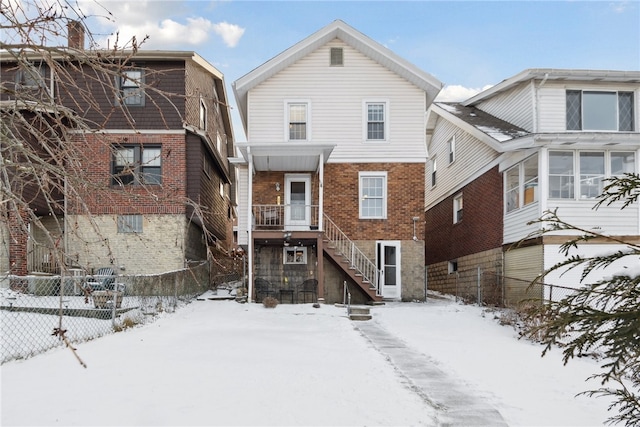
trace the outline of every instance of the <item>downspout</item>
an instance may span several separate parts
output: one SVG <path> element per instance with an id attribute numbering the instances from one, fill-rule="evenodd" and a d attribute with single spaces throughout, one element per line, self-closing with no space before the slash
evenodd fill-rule
<path id="1" fill-rule="evenodd" d="M 317 270 L 318 290 L 318 302 L 324 302 L 324 283 L 323 252 L 322 243 L 323 238 L 321 236 L 324 229 L 323 224 L 324 220 L 323 203 L 324 198 L 323 196 L 324 188 L 323 190 L 324 172 L 324 155 L 321 151 L 319 158 L 318 172 L 319 178 L 319 188 L 318 211 L 318 235 L 316 249 Z"/>
<path id="2" fill-rule="evenodd" d="M 252 192 L 253 170 L 253 164 L 250 145 L 247 148 L 248 165 L 247 172 L 248 176 L 247 209 L 247 227 L 248 239 L 247 243 L 248 253 L 248 300 L 250 302 L 254 302 L 253 297 L 253 262 L 254 247 L 252 233 L 252 225 L 253 221 L 252 216 Z"/>

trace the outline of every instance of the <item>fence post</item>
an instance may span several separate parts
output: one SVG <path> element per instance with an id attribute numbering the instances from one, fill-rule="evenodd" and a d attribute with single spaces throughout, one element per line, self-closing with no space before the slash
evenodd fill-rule
<path id="1" fill-rule="evenodd" d="M 482 306 L 482 301 L 481 282 L 481 268 L 479 265 L 477 268 L 477 300 L 478 306 Z"/>

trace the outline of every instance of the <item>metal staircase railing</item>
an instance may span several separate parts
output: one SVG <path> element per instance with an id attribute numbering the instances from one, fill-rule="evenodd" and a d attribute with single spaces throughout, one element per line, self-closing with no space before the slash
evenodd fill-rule
<path id="1" fill-rule="evenodd" d="M 349 263 L 351 268 L 355 269 L 357 273 L 361 274 L 365 283 L 369 283 L 371 287 L 376 290 L 376 295 L 380 296 L 381 294 L 379 286 L 378 273 L 375 263 L 370 260 L 356 245 L 352 240 L 351 241 L 325 213 L 323 216 L 323 228 L 326 239 L 329 240 L 331 246 L 345 258 Z"/>

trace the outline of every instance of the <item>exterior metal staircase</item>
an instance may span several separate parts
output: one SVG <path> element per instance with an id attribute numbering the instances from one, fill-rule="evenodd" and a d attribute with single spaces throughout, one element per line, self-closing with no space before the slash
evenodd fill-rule
<path id="1" fill-rule="evenodd" d="M 349 239 L 329 217 L 325 214 L 323 218 L 324 242 L 324 253 L 330 257 L 364 292 L 374 302 L 382 301 L 382 296 L 380 292 L 378 271 L 375 264 L 359 249 L 353 241 Z"/>

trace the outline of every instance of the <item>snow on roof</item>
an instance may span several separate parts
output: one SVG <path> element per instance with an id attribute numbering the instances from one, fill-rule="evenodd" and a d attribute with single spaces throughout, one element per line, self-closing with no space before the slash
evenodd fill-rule
<path id="1" fill-rule="evenodd" d="M 436 102 L 434 105 L 464 121 L 495 140 L 502 143 L 510 140 L 528 135 L 529 132 L 510 123 L 500 119 L 475 107 L 466 106 L 460 103 L 450 103 Z"/>

